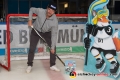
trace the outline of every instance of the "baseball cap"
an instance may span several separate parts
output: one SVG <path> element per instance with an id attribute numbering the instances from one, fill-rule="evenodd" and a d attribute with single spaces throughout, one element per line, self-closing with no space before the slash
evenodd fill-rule
<path id="1" fill-rule="evenodd" d="M 57 9 L 57 5 L 54 3 L 52 2 L 48 4 L 48 8 L 50 8 L 56 11 Z"/>

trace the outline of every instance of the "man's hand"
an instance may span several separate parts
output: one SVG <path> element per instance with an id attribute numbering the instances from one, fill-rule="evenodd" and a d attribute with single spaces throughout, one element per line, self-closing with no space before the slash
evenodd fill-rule
<path id="1" fill-rule="evenodd" d="M 50 50 L 53 55 L 55 52 L 55 51 L 56 50 L 52 49 Z"/>
<path id="2" fill-rule="evenodd" d="M 31 28 L 32 24 L 32 20 L 29 20 L 28 22 L 28 26 L 30 26 Z"/>

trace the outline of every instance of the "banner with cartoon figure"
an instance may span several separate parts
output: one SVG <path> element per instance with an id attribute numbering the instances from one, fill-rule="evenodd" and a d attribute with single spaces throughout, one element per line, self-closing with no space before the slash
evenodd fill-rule
<path id="1" fill-rule="evenodd" d="M 115 31 L 114 26 L 112 26 L 112 21 L 110 21 L 108 17 L 109 17 L 109 11 L 107 7 L 109 0 L 94 0 L 91 4 L 88 11 L 88 20 L 85 26 L 85 29 L 84 42 L 86 50 L 86 56 L 84 68 L 84 71 L 91 72 L 97 74 L 101 73 L 105 73 L 109 75 L 109 77 L 114 78 L 119 78 L 120 74 L 119 62 L 117 54 L 118 51 L 120 51 L 120 46 L 119 31 Z"/>

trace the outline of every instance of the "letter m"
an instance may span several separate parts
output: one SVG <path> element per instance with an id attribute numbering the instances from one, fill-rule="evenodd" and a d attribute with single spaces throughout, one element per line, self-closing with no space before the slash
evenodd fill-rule
<path id="1" fill-rule="evenodd" d="M 66 40 L 66 43 L 69 43 L 69 36 L 68 29 L 65 29 L 63 33 L 63 30 L 59 30 L 58 37 L 58 43 L 65 43 Z"/>

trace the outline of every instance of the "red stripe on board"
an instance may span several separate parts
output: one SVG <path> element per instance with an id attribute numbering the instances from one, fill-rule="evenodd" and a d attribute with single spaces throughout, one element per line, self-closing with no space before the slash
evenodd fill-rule
<path id="1" fill-rule="evenodd" d="M 46 71 L 48 76 L 49 76 L 50 80 L 65 80 L 65 79 L 61 72 L 58 72 L 50 70 L 50 65 L 49 60 L 41 60 L 42 63 Z"/>

